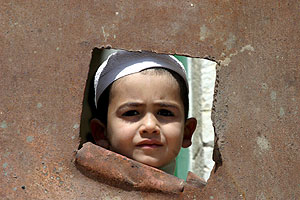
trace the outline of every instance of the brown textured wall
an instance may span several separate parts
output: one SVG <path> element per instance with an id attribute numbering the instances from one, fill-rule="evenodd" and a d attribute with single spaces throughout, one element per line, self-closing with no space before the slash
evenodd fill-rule
<path id="1" fill-rule="evenodd" d="M 0 199 L 41 199 L 50 198 L 73 199 L 97 197 L 108 198 L 158 198 L 160 194 L 151 194 L 135 191 L 125 191 L 93 181 L 81 174 L 73 165 L 74 153 L 79 143 L 79 129 L 82 98 L 93 47 L 109 46 L 131 50 L 151 50 L 162 53 L 174 53 L 199 57 L 210 57 L 220 62 L 214 106 L 214 123 L 219 151 L 215 157 L 222 164 L 211 176 L 206 187 L 200 194 L 205 199 L 297 199 L 300 195 L 300 158 L 299 154 L 300 106 L 300 45 L 300 4 L 295 1 L 179 1 L 148 1 L 142 0 L 120 1 L 16 1 L 12 2 L 3 0 L 0 6 L 0 64 L 0 148 L 1 156 Z"/>

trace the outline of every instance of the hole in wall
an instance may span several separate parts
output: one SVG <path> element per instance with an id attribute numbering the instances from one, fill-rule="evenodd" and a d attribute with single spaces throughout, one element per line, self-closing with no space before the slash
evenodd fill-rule
<path id="1" fill-rule="evenodd" d="M 214 132 L 211 119 L 211 115 L 214 89 L 216 76 L 216 62 L 207 59 L 193 58 L 181 56 L 174 56 L 181 62 L 182 62 L 186 69 L 189 83 L 189 116 L 197 118 L 198 124 L 192 140 L 192 146 L 186 149 L 182 148 L 177 158 L 175 174 L 178 178 L 186 179 L 187 171 L 191 171 L 203 178 L 207 180 L 214 165 L 214 161 L 212 159 L 212 155 L 214 147 Z M 90 142 L 95 143 L 90 131 L 90 121 L 95 115 L 93 79 L 97 69 L 106 58 L 112 53 L 116 51 L 115 49 L 93 48 L 88 77 L 85 89 L 84 96 L 80 128 L 80 140 L 79 150 L 85 142 Z"/>

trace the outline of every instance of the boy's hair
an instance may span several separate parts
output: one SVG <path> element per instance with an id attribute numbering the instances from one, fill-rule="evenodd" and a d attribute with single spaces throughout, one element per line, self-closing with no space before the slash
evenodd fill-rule
<path id="1" fill-rule="evenodd" d="M 188 89 L 185 82 L 183 78 L 175 72 L 172 71 L 164 68 L 150 68 L 143 70 L 139 73 L 145 74 L 162 75 L 167 75 L 174 78 L 177 82 L 179 86 L 180 92 L 180 97 L 183 103 L 184 107 L 184 112 L 185 118 L 186 120 L 188 116 L 189 102 L 188 93 Z M 107 115 L 110 97 L 110 93 L 111 87 L 113 83 L 112 83 L 104 90 L 99 99 L 97 103 L 97 109 L 95 106 L 93 102 L 94 97 L 90 97 L 90 105 L 92 108 L 92 112 L 93 118 L 95 118 L 99 119 L 102 123 L 106 125 L 107 123 Z M 93 93 L 91 94 L 95 94 L 94 90 Z"/>

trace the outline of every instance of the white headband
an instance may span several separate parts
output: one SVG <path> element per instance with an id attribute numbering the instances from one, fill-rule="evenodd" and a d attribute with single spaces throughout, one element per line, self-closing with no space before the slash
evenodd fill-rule
<path id="1" fill-rule="evenodd" d="M 155 68 L 155 67 L 168 69 L 175 72 L 181 76 L 185 80 L 187 91 L 188 89 L 188 84 L 186 76 L 186 72 L 183 66 L 174 56 L 144 51 L 138 52 L 133 52 L 125 51 L 121 50 L 114 53 L 109 56 L 100 66 L 97 71 L 95 75 L 94 83 L 95 95 L 95 104 L 97 109 L 97 103 L 101 95 L 108 86 L 115 81 L 123 77 L 131 74 L 136 73 L 149 68 Z"/>

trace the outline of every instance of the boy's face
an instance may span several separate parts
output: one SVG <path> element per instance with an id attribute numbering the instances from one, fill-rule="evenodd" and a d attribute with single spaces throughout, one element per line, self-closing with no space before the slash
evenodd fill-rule
<path id="1" fill-rule="evenodd" d="M 186 124 L 184 117 L 184 106 L 180 96 L 180 90 L 177 81 L 172 77 L 165 74 L 160 75 L 137 73 L 122 78 L 118 80 L 112 85 L 108 110 L 106 133 L 110 146 L 110 150 L 119 153 L 142 163 L 156 167 L 161 167 L 173 161 L 179 152 L 184 139 L 190 144 L 191 136 L 193 131 L 187 131 Z M 184 137 L 186 131 L 188 136 Z"/>

